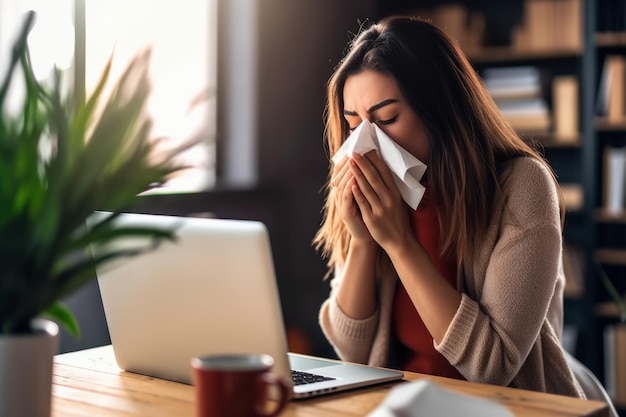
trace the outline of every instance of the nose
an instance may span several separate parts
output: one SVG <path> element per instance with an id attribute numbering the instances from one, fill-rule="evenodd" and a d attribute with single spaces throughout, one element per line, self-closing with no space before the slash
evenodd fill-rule
<path id="1" fill-rule="evenodd" d="M 366 120 L 370 122 L 370 123 L 374 123 L 374 119 L 372 115 L 366 112 L 358 112 L 358 117 L 359 117 L 361 121 Z"/>

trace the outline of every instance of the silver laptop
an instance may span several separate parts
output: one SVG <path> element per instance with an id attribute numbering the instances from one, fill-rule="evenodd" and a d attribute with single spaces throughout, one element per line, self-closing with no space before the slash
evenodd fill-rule
<path id="1" fill-rule="evenodd" d="M 404 373 L 398 371 L 371 367 L 287 352 L 287 345 L 268 232 L 263 223 L 254 221 L 196 218 L 124 213 L 117 221 L 124 223 L 176 228 L 177 242 L 163 242 L 155 251 L 100 268 L 96 271 L 109 331 L 118 366 L 124 370 L 185 383 L 192 384 L 191 357 L 219 353 L 268 353 L 275 359 L 274 370 L 293 384 L 294 398 L 302 398 L 401 379 Z M 298 377 L 301 373 L 319 375 L 314 378 L 304 378 L 309 383 L 302 383 Z M 141 242 L 125 241 L 124 245 L 132 246 Z"/>

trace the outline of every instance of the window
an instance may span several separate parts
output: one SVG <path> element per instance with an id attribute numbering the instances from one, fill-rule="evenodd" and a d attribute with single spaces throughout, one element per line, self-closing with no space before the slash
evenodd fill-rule
<path id="1" fill-rule="evenodd" d="M 84 79 L 87 93 L 92 90 L 109 58 L 113 55 L 113 65 L 109 85 L 116 80 L 133 56 L 146 46 L 152 49 L 151 62 L 152 93 L 147 108 L 154 122 L 153 137 L 165 136 L 178 143 L 197 135 L 203 140 L 180 156 L 184 164 L 191 167 L 169 182 L 161 192 L 192 192 L 211 188 L 215 182 L 215 170 L 217 18 L 217 0 L 108 0 L 0 0 L 0 63 L 5 62 L 10 46 L 20 27 L 24 13 L 29 10 L 37 11 L 36 24 L 29 39 L 35 69 L 38 77 L 45 78 L 53 67 L 69 68 L 74 58 L 76 80 Z M 78 47 L 74 56 L 74 33 Z M 0 66 L 0 74 L 4 74 L 4 68 Z"/>
<path id="2" fill-rule="evenodd" d="M 72 0 L 59 0 L 52 2 L 44 0 L 0 0 L 0 77 L 4 80 L 6 73 L 12 46 L 22 26 L 27 11 L 32 10 L 38 11 L 29 38 L 32 63 L 36 76 L 40 79 L 48 78 L 52 73 L 54 66 L 63 69 L 69 69 L 72 65 L 74 49 L 74 32 L 72 18 Z M 10 111 L 18 110 L 23 92 L 23 86 L 19 83 L 13 83 L 7 99 L 7 106 Z"/>
<path id="3" fill-rule="evenodd" d="M 215 183 L 215 148 L 216 68 L 216 18 L 215 1 L 199 0 L 178 1 L 174 0 L 84 0 L 85 23 L 85 79 L 87 91 L 94 88 L 102 70 L 113 52 L 112 78 L 116 79 L 132 57 L 144 47 L 152 48 L 151 67 L 153 88 L 147 108 L 154 121 L 154 137 L 167 136 L 179 144 L 198 134 L 202 137 L 202 141 L 181 155 L 182 162 L 191 167 L 168 183 L 163 191 L 197 191 L 209 188 Z"/>

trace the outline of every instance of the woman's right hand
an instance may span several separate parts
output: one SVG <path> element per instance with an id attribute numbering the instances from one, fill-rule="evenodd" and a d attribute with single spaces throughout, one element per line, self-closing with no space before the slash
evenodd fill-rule
<path id="1" fill-rule="evenodd" d="M 348 230 L 351 235 L 352 239 L 364 242 L 373 242 L 373 239 L 362 219 L 359 208 L 354 198 L 352 190 L 352 186 L 357 183 L 349 167 L 349 157 L 345 156 L 334 168 L 330 183 L 334 190 L 334 198 L 337 209 Z"/>
<path id="2" fill-rule="evenodd" d="M 331 179 L 336 207 L 340 216 L 351 235 L 348 252 L 344 261 L 342 277 L 336 292 L 336 301 L 342 311 L 349 317 L 356 319 L 365 319 L 371 317 L 376 311 L 376 288 L 375 281 L 376 273 L 377 245 L 367 228 L 363 220 L 358 206 L 354 198 L 352 187 L 356 185 L 356 180 L 349 166 L 350 157 L 344 157 L 334 168 Z"/>

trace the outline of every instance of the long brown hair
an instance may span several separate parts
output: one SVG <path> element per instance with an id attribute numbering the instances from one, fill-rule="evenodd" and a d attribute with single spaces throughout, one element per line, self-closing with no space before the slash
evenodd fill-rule
<path id="1" fill-rule="evenodd" d="M 503 163 L 520 156 L 530 156 L 542 162 L 554 176 L 552 171 L 539 152 L 523 141 L 504 119 L 480 78 L 458 45 L 434 25 L 416 18 L 395 16 L 385 19 L 360 32 L 350 44 L 348 52 L 328 81 L 325 134 L 327 150 L 333 156 L 349 134 L 349 127 L 343 115 L 343 88 L 348 77 L 367 69 L 392 75 L 413 110 L 426 126 L 430 143 L 428 166 L 428 185 L 431 197 L 437 204 L 442 239 L 440 249 L 441 255 L 456 253 L 457 264 L 470 253 L 474 241 L 485 234 L 494 209 L 503 197 L 500 187 L 500 176 Z M 328 260 L 329 272 L 337 263 L 345 260 L 349 243 L 349 235 L 335 207 L 332 187 L 327 184 L 323 223 L 312 243 Z M 562 222 L 565 216 L 560 192 Z"/>

